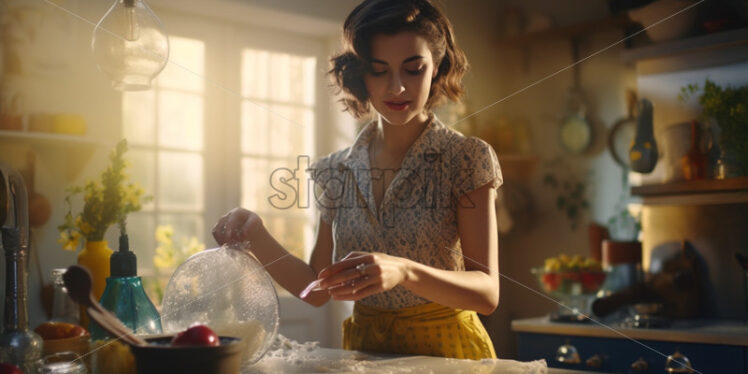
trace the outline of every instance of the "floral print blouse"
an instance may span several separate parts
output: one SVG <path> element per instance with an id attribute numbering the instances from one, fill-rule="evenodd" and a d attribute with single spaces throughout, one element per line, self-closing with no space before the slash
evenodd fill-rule
<path id="1" fill-rule="evenodd" d="M 312 165 L 310 172 L 315 184 L 315 201 L 323 221 L 331 225 L 334 239 L 333 262 L 339 261 L 352 251 L 381 252 L 410 259 L 436 268 L 448 270 L 465 270 L 457 224 L 457 206 L 460 196 L 488 184 L 497 189 L 504 182 L 496 154 L 491 146 L 479 138 L 467 137 L 443 124 L 434 116 L 431 121 L 408 150 L 399 169 L 384 194 L 378 212 L 374 200 L 371 177 L 382 170 L 371 170 L 368 149 L 376 129 L 376 121 L 371 122 L 362 129 L 352 146 L 325 156 Z M 388 291 L 370 296 L 359 301 L 365 305 L 389 309 L 394 309 L 425 304 L 428 300 L 414 294 L 401 285 Z"/>

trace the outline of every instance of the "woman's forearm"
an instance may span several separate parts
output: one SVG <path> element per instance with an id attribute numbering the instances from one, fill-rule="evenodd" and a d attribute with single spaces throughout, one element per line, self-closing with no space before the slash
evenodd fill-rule
<path id="1" fill-rule="evenodd" d="M 499 279 L 479 270 L 463 271 L 452 271 L 433 268 L 411 260 L 402 258 L 406 277 L 401 284 L 415 294 L 439 304 L 455 308 L 473 310 L 485 315 L 491 314 L 498 307 L 499 297 Z"/>
<path id="2" fill-rule="evenodd" d="M 283 248 L 264 227 L 260 227 L 253 236 L 254 240 L 252 241 L 250 250 L 257 258 L 272 277 L 279 285 L 294 295 L 298 297 L 302 290 L 311 282 L 317 279 L 317 275 L 312 267 Z M 329 295 L 325 292 L 313 292 L 303 300 L 315 306 L 321 306 L 329 300 Z M 252 250 L 253 247 L 262 250 Z"/>

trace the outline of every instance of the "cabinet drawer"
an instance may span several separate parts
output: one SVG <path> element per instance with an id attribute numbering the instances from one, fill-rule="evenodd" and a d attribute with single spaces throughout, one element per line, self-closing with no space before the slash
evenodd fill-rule
<path id="1" fill-rule="evenodd" d="M 610 373 L 665 373 L 666 356 L 678 351 L 689 359 L 693 368 L 704 374 L 748 373 L 746 347 L 741 346 L 685 343 L 668 342 L 647 340 L 637 341 L 626 339 L 584 337 L 531 333 L 518 333 L 518 360 L 523 361 L 545 359 L 550 367 L 580 370 L 587 370 Z M 556 349 L 567 342 L 577 348 L 581 360 L 581 364 L 568 364 L 555 361 Z M 638 372 L 631 370 L 631 364 L 642 357 L 648 364 L 648 370 Z M 595 368 L 587 367 L 585 361 L 596 354 L 602 359 L 602 366 Z"/>

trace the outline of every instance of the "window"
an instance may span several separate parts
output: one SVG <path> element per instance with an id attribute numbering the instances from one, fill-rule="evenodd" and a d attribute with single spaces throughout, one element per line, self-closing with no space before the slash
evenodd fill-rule
<path id="1" fill-rule="evenodd" d="M 305 259 L 305 249 L 312 246 L 314 217 L 310 208 L 307 192 L 308 185 L 302 179 L 309 161 L 314 153 L 315 103 L 315 78 L 316 58 L 312 56 L 302 56 L 256 49 L 245 49 L 242 53 L 241 71 L 242 77 L 241 133 L 241 205 L 255 210 L 273 235 L 284 247 L 298 257 Z"/>
<path id="2" fill-rule="evenodd" d="M 177 63 L 169 63 L 155 81 L 152 90 L 139 92 L 127 92 L 123 94 L 123 132 L 130 145 L 127 158 L 132 164 L 133 179 L 142 185 L 155 198 L 140 211 L 129 216 L 128 223 L 132 247 L 140 258 L 139 266 L 145 275 L 153 268 L 152 259 L 157 245 L 154 236 L 156 225 L 171 225 L 174 229 L 175 244 L 182 238 L 196 237 L 203 242 L 204 223 L 204 114 L 205 43 L 200 40 L 170 35 L 170 60 Z"/>
<path id="3" fill-rule="evenodd" d="M 294 47 L 286 45 L 280 52 L 271 46 L 249 47 L 251 41 L 243 40 L 235 44 L 216 36 L 221 33 L 187 34 L 192 36 L 170 34 L 170 62 L 154 82 L 153 89 L 141 92 L 125 92 L 122 99 L 123 133 L 130 146 L 127 157 L 131 164 L 132 179 L 141 184 L 155 199 L 128 218 L 131 247 L 139 257 L 139 272 L 145 277 L 156 274 L 163 289 L 170 275 L 154 268 L 153 259 L 157 245 L 155 234 L 157 226 L 168 225 L 174 228 L 173 241 L 178 251 L 193 236 L 210 248 L 214 243 L 209 231 L 217 218 L 231 208 L 240 205 L 258 212 L 273 236 L 286 248 L 301 259 L 307 256 L 306 250 L 312 247 L 316 213 L 307 192 L 308 184 L 303 180 L 287 182 L 298 167 L 304 175 L 315 154 L 315 127 L 317 119 L 317 69 L 319 57 L 312 52 L 293 53 Z M 293 193 L 275 188 L 282 183 L 294 183 Z M 223 82 L 236 82 L 236 90 L 226 89 Z M 283 196 L 282 202 L 273 203 L 268 199 L 274 195 Z"/>

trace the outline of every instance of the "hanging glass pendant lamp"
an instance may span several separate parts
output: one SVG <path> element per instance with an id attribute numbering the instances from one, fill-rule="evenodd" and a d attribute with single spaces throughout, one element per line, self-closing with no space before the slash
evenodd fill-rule
<path id="1" fill-rule="evenodd" d="M 100 70 L 110 78 L 115 89 L 124 91 L 145 90 L 151 88 L 151 82 L 163 69 L 167 62 L 169 54 L 169 42 L 161 22 L 143 0 L 115 0 L 114 4 L 96 25 L 92 41 L 92 48 L 96 62 Z"/>

